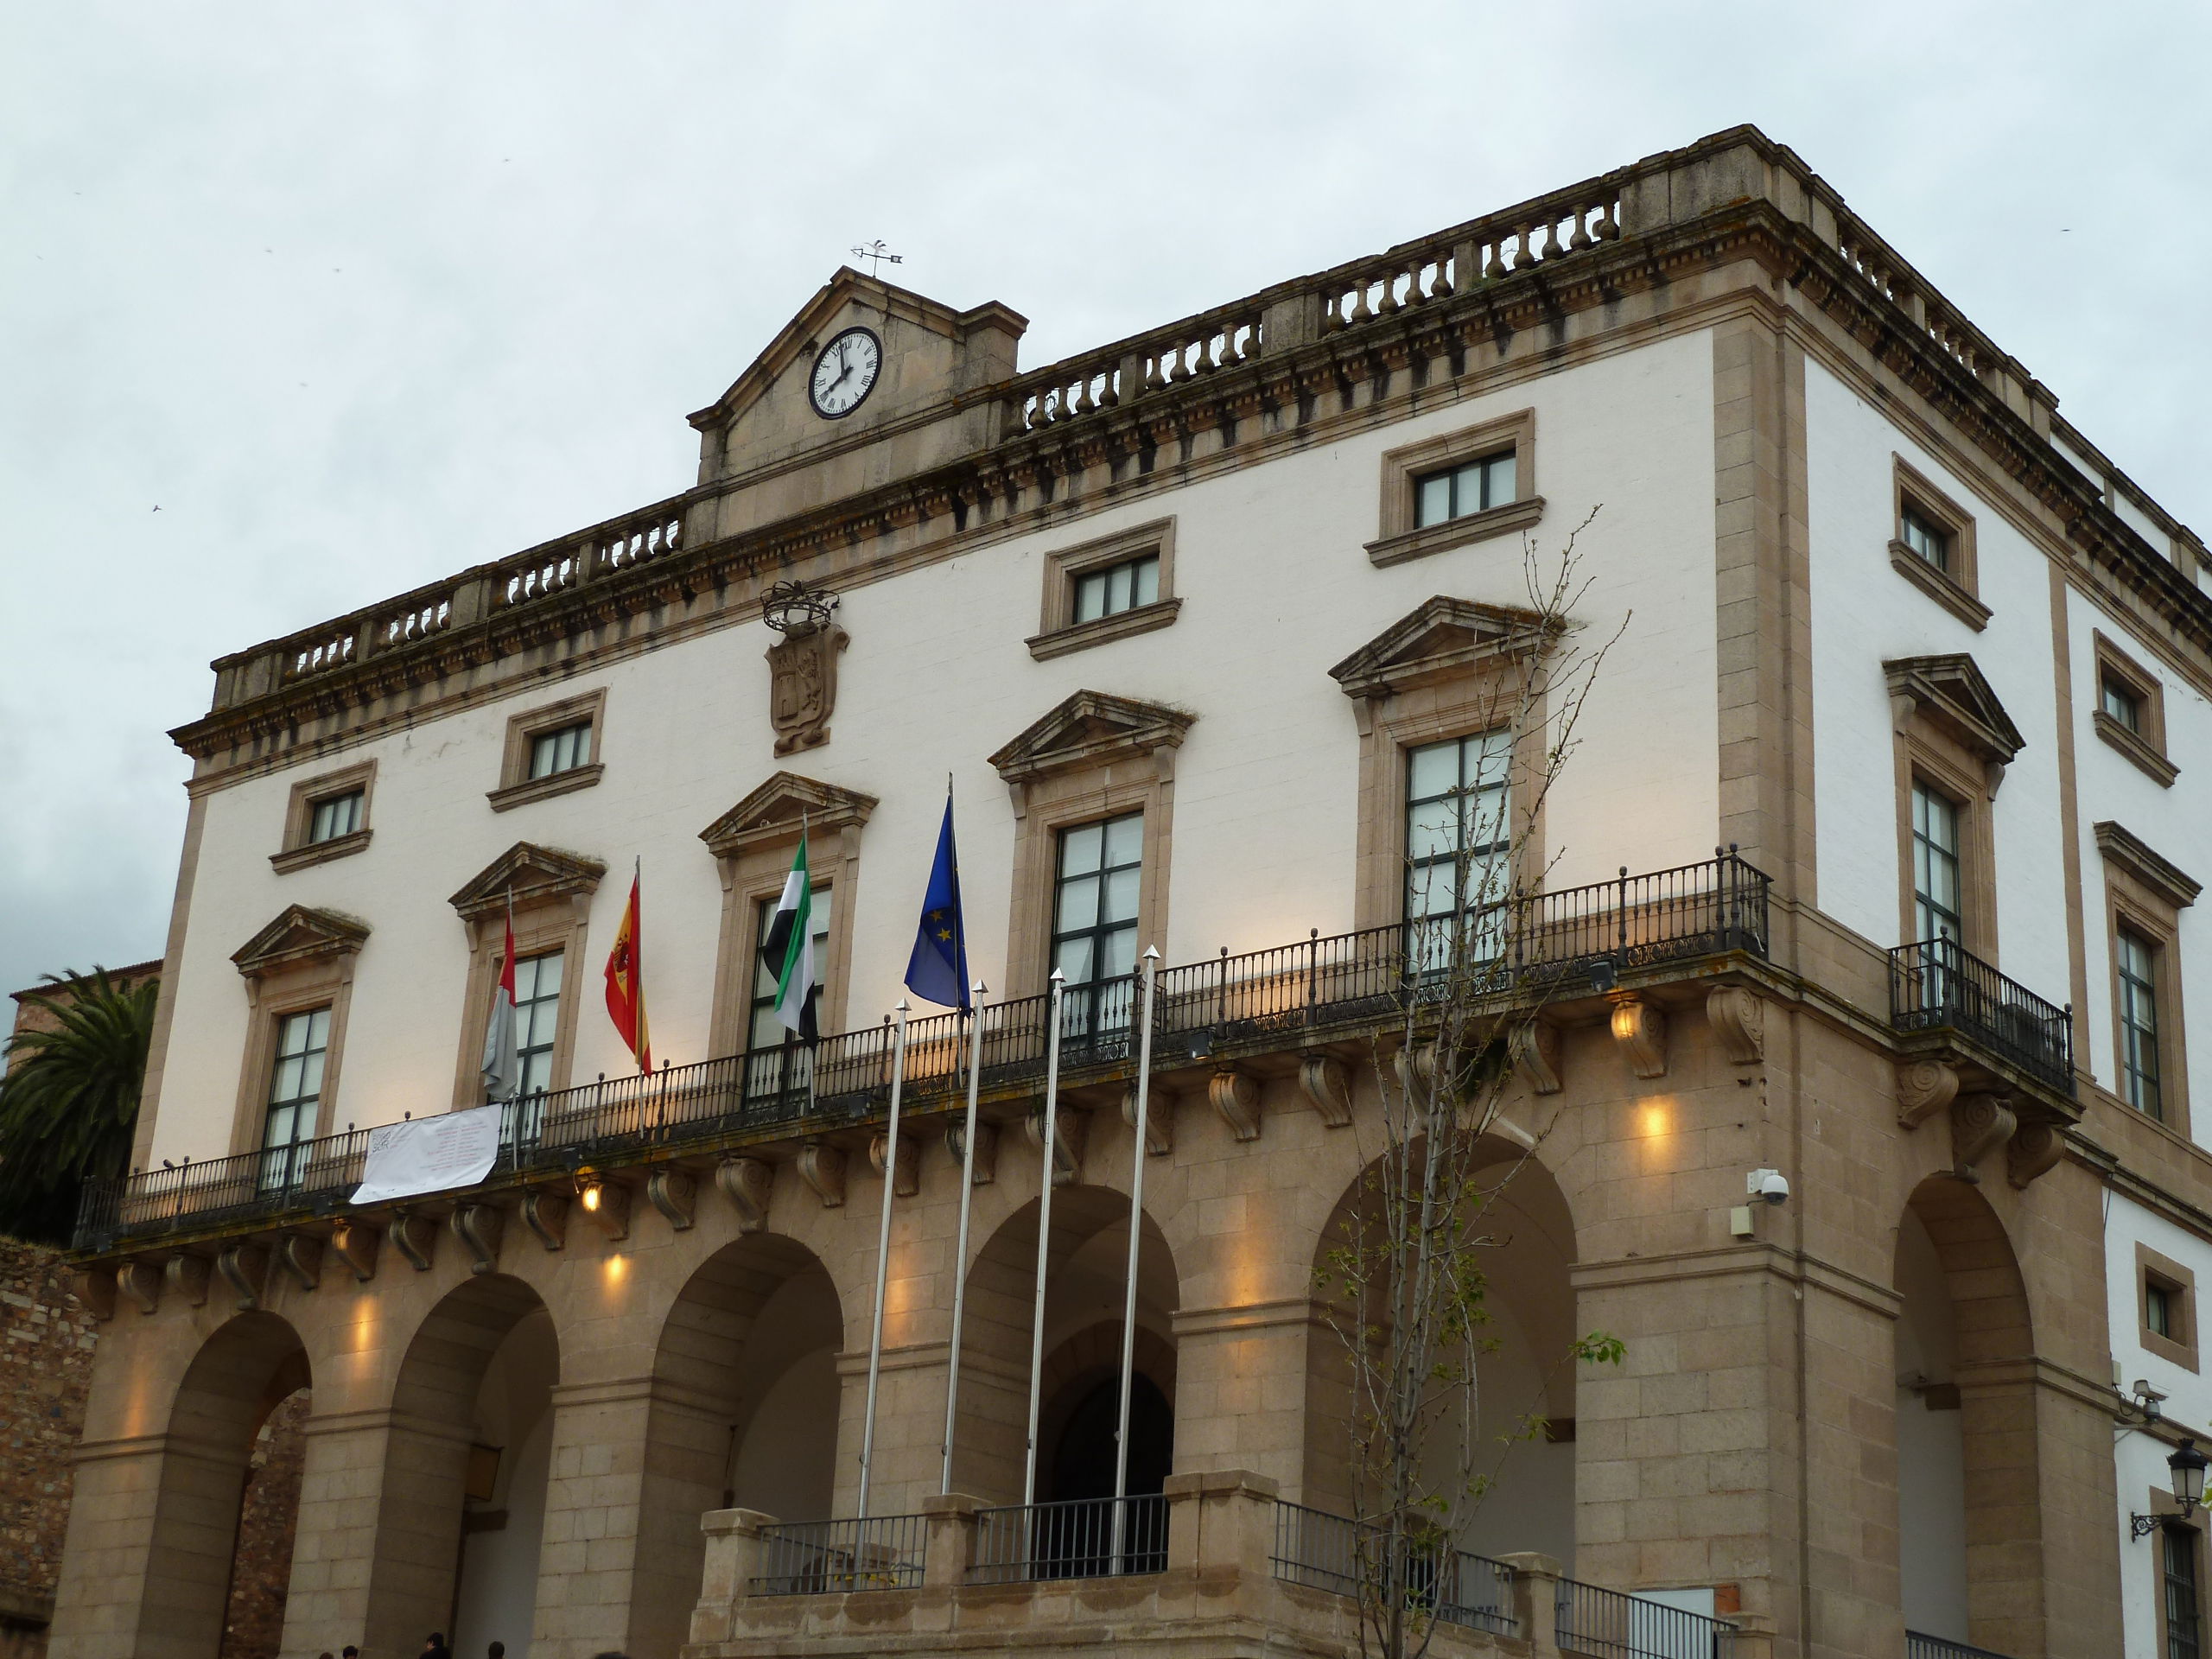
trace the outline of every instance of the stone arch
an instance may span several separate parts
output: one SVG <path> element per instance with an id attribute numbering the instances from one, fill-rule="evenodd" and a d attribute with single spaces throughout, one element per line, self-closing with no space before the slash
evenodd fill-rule
<path id="1" fill-rule="evenodd" d="M 1072 1420 L 1100 1395 L 1117 1408 L 1123 1323 L 1118 1317 L 1090 1325 L 1060 1342 L 1046 1357 L 1040 1373 L 1039 1499 L 1046 1502 L 1099 1494 L 1064 1491 L 1054 1468 L 1059 1454 L 1065 1452 Z M 1159 1449 L 1172 1455 L 1172 1420 L 1176 1395 L 1176 1351 L 1172 1340 L 1140 1323 L 1133 1345 L 1133 1368 L 1141 1389 L 1150 1389 L 1166 1413 L 1166 1446 Z M 1139 1476 L 1133 1476 L 1131 1491 L 1156 1490 Z M 1133 1422 L 1133 1440 L 1143 1439 L 1143 1425 Z M 1132 1450 L 1132 1471 L 1147 1460 Z"/>
<path id="2" fill-rule="evenodd" d="M 689 1277 L 663 1320 L 653 1358 L 627 1651 L 671 1654 L 685 1639 L 703 1563 L 702 1512 L 732 1505 L 760 1509 L 789 1521 L 815 1521 L 831 1516 L 842 1392 L 835 1362 L 844 1344 L 844 1313 L 836 1282 L 815 1252 L 791 1237 L 766 1232 L 742 1236 L 708 1257 Z"/>
<path id="3" fill-rule="evenodd" d="M 172 1403 L 160 1469 L 138 1628 L 131 1651 L 148 1659 L 214 1659 L 220 1648 L 246 1473 L 256 1435 L 273 1408 L 310 1380 L 305 1345 L 290 1323 L 266 1310 L 253 1310 L 227 1320 L 206 1339 L 183 1372 Z"/>
<path id="4" fill-rule="evenodd" d="M 471 1277 L 442 1296 L 418 1325 L 399 1363 L 393 1390 L 362 1643 L 368 1650 L 412 1651 L 429 1630 L 448 1630 L 458 1596 L 473 1431 L 480 1395 L 496 1355 L 527 1318 L 545 1314 L 555 1376 L 544 1379 L 548 1390 L 558 1382 L 559 1344 L 538 1292 L 518 1277 L 493 1274 Z"/>
<path id="5" fill-rule="evenodd" d="M 1483 1261 L 1488 1284 L 1484 1300 L 1497 1351 L 1478 1359 L 1478 1400 L 1482 1439 L 1493 1441 L 1529 1416 L 1543 1416 L 1552 1426 L 1542 1436 L 1500 1448 L 1495 1484 L 1460 1528 L 1460 1546 L 1490 1555 L 1536 1549 L 1573 1567 L 1576 1529 L 1575 1367 L 1567 1360 L 1579 1332 L 1573 1275 L 1577 1236 L 1573 1210 L 1555 1176 L 1540 1157 L 1504 1137 L 1485 1137 L 1476 1147 L 1476 1182 L 1492 1192 L 1481 1224 L 1499 1243 Z M 1343 1340 L 1325 1311 L 1325 1294 L 1308 1332 L 1304 1501 L 1310 1506 L 1348 1516 L 1354 1508 L 1349 1422 L 1352 1373 Z M 1316 1284 L 1325 1287 L 1330 1252 L 1344 1247 L 1377 1160 L 1364 1166 L 1347 1185 L 1313 1244 Z"/>
<path id="6" fill-rule="evenodd" d="M 1899 1224 L 1891 1281 L 1901 1296 L 1895 1351 L 1901 1599 L 1909 1627 L 1927 1634 L 2008 1652 L 2042 1651 L 2043 1558 L 2034 1328 L 2024 1279 L 2003 1223 L 1977 1185 L 1943 1173 L 1923 1179 L 1910 1196 Z"/>
<path id="7" fill-rule="evenodd" d="M 1022 1489 L 1027 1437 L 1028 1376 L 1034 1304 L 1039 1201 L 1033 1198 L 1011 1211 L 986 1239 L 969 1269 L 962 1351 L 960 1421 L 956 1445 L 953 1489 L 1004 1502 L 1018 1501 Z M 1044 1380 L 1050 1381 L 1051 1360 L 1077 1340 L 1096 1344 L 1096 1328 L 1109 1325 L 1117 1366 L 1128 1236 L 1129 1198 L 1103 1186 L 1069 1185 L 1054 1190 L 1047 1260 Z M 1172 1317 L 1181 1304 L 1180 1280 L 1173 1251 L 1155 1218 L 1148 1211 L 1141 1219 L 1137 1308 L 1140 1353 L 1165 1351 L 1170 1367 L 1176 1342 Z"/>

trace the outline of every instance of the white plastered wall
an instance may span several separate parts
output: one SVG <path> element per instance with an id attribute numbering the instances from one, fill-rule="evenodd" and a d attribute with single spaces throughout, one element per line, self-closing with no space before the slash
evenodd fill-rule
<path id="1" fill-rule="evenodd" d="M 1519 537 L 1503 537 L 1382 570 L 1362 550 L 1377 533 L 1380 457 L 1385 448 L 1535 408 L 1537 487 L 1548 504 L 1535 541 L 1549 555 L 1593 505 L 1605 508 L 1582 543 L 1592 636 L 1634 617 L 1586 714 L 1581 748 L 1547 810 L 1557 887 L 1710 857 L 1718 820 L 1712 342 L 1700 334 L 1654 344 L 995 545 L 845 594 L 840 621 L 849 631 L 830 744 L 780 763 L 772 756 L 763 626 L 738 626 L 334 752 L 211 796 L 155 1134 L 156 1157 L 226 1153 L 248 1011 L 230 954 L 291 901 L 348 912 L 373 928 L 358 963 L 338 1094 L 326 1128 L 445 1109 L 452 1098 L 466 966 L 462 930 L 446 898 L 518 838 L 590 854 L 607 862 L 581 962 L 574 1078 L 626 1074 L 631 1065 L 601 1007 L 600 974 L 636 855 L 645 865 L 645 967 L 657 1057 L 677 1064 L 705 1058 L 720 887 L 697 831 L 781 766 L 880 798 L 865 835 L 855 909 L 849 1025 L 872 1023 L 898 998 L 949 770 L 955 775 L 972 964 L 995 987 L 1002 982 L 1014 824 L 1007 791 L 984 758 L 1078 688 L 1176 704 L 1198 714 L 1177 762 L 1168 963 L 1343 931 L 1352 924 L 1358 749 L 1351 706 L 1325 671 L 1435 594 L 1513 604 L 1526 598 Z M 1022 643 L 1037 630 L 1046 553 L 1172 513 L 1178 518 L 1175 586 L 1185 604 L 1173 626 L 1038 664 Z M 601 785 L 499 815 L 486 807 L 511 713 L 605 686 Z M 286 876 L 270 871 L 292 782 L 372 756 L 378 761 L 368 850 Z"/>

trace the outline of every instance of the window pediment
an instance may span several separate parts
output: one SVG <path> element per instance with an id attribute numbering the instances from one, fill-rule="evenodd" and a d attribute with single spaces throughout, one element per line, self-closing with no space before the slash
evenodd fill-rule
<path id="1" fill-rule="evenodd" d="M 877 797 L 780 770 L 701 831 L 700 838 L 716 858 L 734 858 L 758 849 L 796 842 L 803 822 L 816 831 L 856 830 L 866 823 L 879 803 Z"/>
<path id="2" fill-rule="evenodd" d="M 1542 649 L 1566 625 L 1528 610 L 1436 595 L 1328 671 L 1348 696 L 1366 701 L 1386 697 L 1408 688 L 1460 674 L 1471 668 L 1524 656 Z"/>
<path id="3" fill-rule="evenodd" d="M 2094 824 L 2094 836 L 2102 855 L 2177 910 L 2191 906 L 2202 891 L 2202 885 L 2114 820 L 2104 820 Z"/>
<path id="4" fill-rule="evenodd" d="M 1891 699 L 1894 723 L 1901 733 L 1916 719 L 1933 726 L 1983 763 L 1993 794 L 2005 767 L 2024 745 L 2024 741 L 1981 671 L 1968 654 L 1955 654 L 1885 660 L 1884 667 Z"/>
<path id="5" fill-rule="evenodd" d="M 1076 692 L 991 756 L 988 761 L 1011 785 L 1058 772 L 1179 748 L 1196 715 L 1167 706 L 1086 690 Z"/>
<path id="6" fill-rule="evenodd" d="M 335 911 L 295 904 L 289 906 L 232 956 L 242 976 L 254 982 L 301 964 L 328 963 L 357 953 L 372 932 L 368 923 Z"/>
<path id="7" fill-rule="evenodd" d="M 518 842 L 453 895 L 449 902 L 465 921 L 474 922 L 504 911 L 511 899 L 518 905 L 592 893 L 605 874 L 605 862 L 585 855 L 525 842 Z"/>

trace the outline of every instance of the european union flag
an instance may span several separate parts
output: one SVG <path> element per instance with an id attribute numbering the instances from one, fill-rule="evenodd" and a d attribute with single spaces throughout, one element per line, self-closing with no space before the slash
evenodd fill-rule
<path id="1" fill-rule="evenodd" d="M 920 998 L 968 1013 L 972 1007 L 955 842 L 951 799 L 949 793 L 936 855 L 922 908 L 917 938 L 905 979 L 905 984 Z"/>

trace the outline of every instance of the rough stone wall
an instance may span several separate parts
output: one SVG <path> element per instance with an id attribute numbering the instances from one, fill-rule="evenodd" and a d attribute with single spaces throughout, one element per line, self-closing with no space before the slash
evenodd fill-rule
<path id="1" fill-rule="evenodd" d="M 0 1236 L 0 1605 L 6 1609 L 7 1637 L 18 1644 L 0 1652 L 41 1652 L 43 1613 L 54 1592 L 72 1489 L 72 1457 L 82 1427 L 97 1328 L 90 1313 L 72 1295 L 60 1252 Z"/>
<path id="2" fill-rule="evenodd" d="M 276 1659 L 281 1645 L 303 1462 L 303 1427 L 310 1408 L 310 1394 L 302 1389 L 277 1404 L 257 1436 L 243 1497 L 236 1556 L 226 1613 L 221 1659 Z"/>

